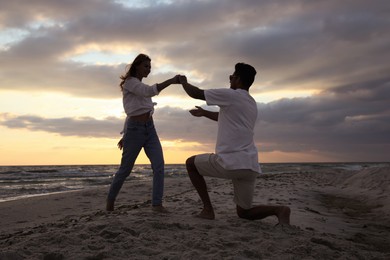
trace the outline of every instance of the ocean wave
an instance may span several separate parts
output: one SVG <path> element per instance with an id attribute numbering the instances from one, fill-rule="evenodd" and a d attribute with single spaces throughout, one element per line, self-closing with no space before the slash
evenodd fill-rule
<path id="1" fill-rule="evenodd" d="M 118 165 L 86 165 L 54 166 L 0 166 L 0 199 L 5 199 L 11 197 L 25 196 L 58 192 L 96 187 L 106 186 L 110 184 L 114 175 L 118 168 Z M 389 167 L 390 163 L 272 163 L 268 164 L 260 164 L 264 173 L 276 173 L 280 174 L 287 173 L 294 173 L 311 172 L 324 169 L 333 169 L 345 170 L 353 172 L 374 167 Z M 126 181 L 142 180 L 151 181 L 153 177 L 153 172 L 150 165 L 136 165 Z M 166 178 L 180 178 L 187 175 L 186 168 L 184 164 L 165 165 L 165 174 Z"/>

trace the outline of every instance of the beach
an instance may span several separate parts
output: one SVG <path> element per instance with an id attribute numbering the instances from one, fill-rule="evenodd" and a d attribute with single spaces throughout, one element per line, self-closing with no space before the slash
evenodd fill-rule
<path id="1" fill-rule="evenodd" d="M 236 215 L 233 197 L 231 181 L 212 178 L 206 179 L 216 215 L 216 220 L 203 220 L 195 217 L 202 205 L 186 174 L 174 178 L 166 178 L 164 205 L 170 212 L 166 214 L 153 212 L 150 205 L 151 181 L 146 179 L 138 179 L 126 181 L 117 199 L 115 211 L 105 212 L 105 202 L 108 186 L 43 195 L 8 201 L 0 202 L 0 260 L 7 259 L 390 259 L 390 167 L 370 167 L 353 171 L 343 169 L 321 168 L 290 173 L 261 174 L 257 179 L 254 204 L 288 205 L 291 209 L 291 226 L 279 226 L 275 217 L 252 221 L 241 219 Z"/>

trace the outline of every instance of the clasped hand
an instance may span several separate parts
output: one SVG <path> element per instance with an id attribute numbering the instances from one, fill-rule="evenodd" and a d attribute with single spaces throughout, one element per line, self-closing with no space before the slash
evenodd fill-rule
<path id="1" fill-rule="evenodd" d="M 173 78 L 174 84 L 185 84 L 187 83 L 187 79 L 186 76 L 178 74 L 179 75 L 174 76 Z"/>
<path id="2" fill-rule="evenodd" d="M 179 80 L 180 84 L 186 84 L 187 83 L 187 79 L 186 76 L 182 75 L 179 75 Z"/>

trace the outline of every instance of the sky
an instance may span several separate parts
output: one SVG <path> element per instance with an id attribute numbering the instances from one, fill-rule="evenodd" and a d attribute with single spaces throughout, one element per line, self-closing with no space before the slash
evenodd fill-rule
<path id="1" fill-rule="evenodd" d="M 0 0 L 0 165 L 120 164 L 121 151 L 116 147 L 125 118 L 119 85 L 120 77 L 138 53 L 145 53 L 152 58 L 152 72 L 143 82 L 151 85 L 165 80 L 177 74 L 186 75 L 190 83 L 203 89 L 227 88 L 236 63 L 244 61 L 257 69 L 256 79 L 250 90 L 257 103 L 259 113 L 254 136 L 260 163 L 295 162 L 389 162 L 390 155 L 390 2 L 386 0 L 219 0 L 136 1 L 116 0 L 50 0 L 14 1 Z M 214 151 L 218 124 L 205 118 L 194 118 L 187 111 L 197 105 L 217 111 L 216 107 L 207 107 L 204 101 L 189 98 L 180 85 L 171 85 L 152 100 L 157 103 L 154 120 L 163 148 L 166 163 L 183 163 L 191 155 Z M 149 163 L 143 152 L 136 163 Z"/>

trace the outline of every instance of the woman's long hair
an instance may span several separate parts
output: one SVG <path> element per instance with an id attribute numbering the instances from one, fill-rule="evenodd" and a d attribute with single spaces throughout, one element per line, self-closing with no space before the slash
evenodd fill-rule
<path id="1" fill-rule="evenodd" d="M 125 75 L 121 75 L 120 78 L 122 80 L 119 85 L 120 85 L 122 92 L 123 90 L 123 86 L 125 82 L 125 80 L 129 77 L 136 77 L 136 67 L 145 61 L 151 61 L 150 57 L 144 54 L 139 54 L 134 60 L 130 66 L 130 68 L 128 64 L 129 69 L 127 71 Z"/>

